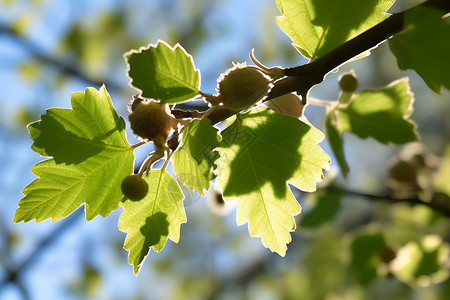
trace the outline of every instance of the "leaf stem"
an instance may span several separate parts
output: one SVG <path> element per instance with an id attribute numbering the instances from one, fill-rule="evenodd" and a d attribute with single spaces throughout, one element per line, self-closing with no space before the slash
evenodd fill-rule
<path id="1" fill-rule="evenodd" d="M 135 144 L 131 146 L 134 150 L 135 149 L 138 147 L 143 145 L 147 143 L 147 141 L 142 141 L 140 142 Z"/>
<path id="2" fill-rule="evenodd" d="M 209 108 L 202 116 L 201 118 L 203 119 L 208 117 L 213 111 L 216 107 L 216 106 Z"/>
<path id="3" fill-rule="evenodd" d="M 141 166 L 139 170 L 138 175 L 142 176 L 143 174 L 144 173 L 149 171 L 154 163 L 159 160 L 163 157 L 163 155 L 159 149 L 155 151 L 150 153 L 148 156 L 144 161 Z"/>
<path id="4" fill-rule="evenodd" d="M 354 93 L 352 92 L 345 92 L 341 91 L 339 94 L 338 101 L 336 102 L 344 104 L 349 102 L 352 97 Z"/>
<path id="5" fill-rule="evenodd" d="M 309 104 L 318 106 L 331 107 L 332 107 L 336 105 L 337 101 L 327 101 L 314 98 L 308 98 Z"/>
<path id="6" fill-rule="evenodd" d="M 161 170 L 164 171 L 165 171 L 172 156 L 174 152 L 175 151 L 170 150 L 166 153 L 168 153 L 167 156 L 167 157 Z"/>

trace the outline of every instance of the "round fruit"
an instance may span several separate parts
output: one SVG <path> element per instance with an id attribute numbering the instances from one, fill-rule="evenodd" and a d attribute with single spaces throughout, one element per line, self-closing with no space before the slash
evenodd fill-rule
<path id="1" fill-rule="evenodd" d="M 176 121 L 173 117 L 168 114 L 168 106 L 165 104 L 161 104 L 152 100 L 147 100 L 139 103 L 135 106 L 132 112 L 129 116 L 130 125 L 134 133 L 143 139 L 149 140 L 153 140 L 155 144 L 158 148 L 162 148 L 170 132 Z"/>
<path id="2" fill-rule="evenodd" d="M 123 195 L 127 198 L 131 200 L 136 201 L 143 199 L 147 194 L 149 188 L 147 183 L 140 175 L 134 174 L 128 176 L 124 178 L 121 184 L 121 188 Z"/>
<path id="3" fill-rule="evenodd" d="M 343 92 L 347 92 L 352 93 L 356 90 L 358 86 L 358 82 L 356 77 L 354 73 L 352 72 L 348 72 L 350 73 L 345 73 L 340 77 L 339 82 L 340 87 Z"/>
<path id="4" fill-rule="evenodd" d="M 219 94 L 218 99 L 228 109 L 238 112 L 248 108 L 260 100 L 267 95 L 270 89 L 270 80 L 260 71 L 255 67 L 247 66 L 244 64 L 237 64 L 219 78 L 218 90 Z"/>
<path id="5" fill-rule="evenodd" d="M 303 105 L 301 100 L 299 96 L 293 93 L 289 93 L 275 98 L 265 102 L 265 105 L 270 109 L 280 114 L 282 114 L 296 118 L 300 118 L 303 114 L 303 111 L 306 105 Z"/>

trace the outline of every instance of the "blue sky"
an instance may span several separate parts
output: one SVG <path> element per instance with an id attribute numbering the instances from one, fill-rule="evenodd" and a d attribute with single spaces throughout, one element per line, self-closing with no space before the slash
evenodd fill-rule
<path id="1" fill-rule="evenodd" d="M 249 257 L 260 257 L 269 251 L 262 247 L 259 239 L 248 237 L 247 225 L 236 227 L 234 213 L 221 217 L 210 214 L 207 202 L 203 199 L 186 208 L 189 221 L 183 227 L 179 246 L 169 242 L 161 254 L 150 253 L 138 278 L 133 275 L 131 266 L 127 264 L 127 252 L 120 247 L 125 235 L 117 229 L 118 210 L 106 218 L 98 217 L 89 223 L 80 218 L 24 272 L 23 282 L 33 299 L 78 299 L 79 295 L 67 293 L 67 285 L 75 284 L 82 271 L 80 262 L 91 264 L 104 275 L 101 292 L 96 299 L 124 299 L 140 288 L 140 295 L 152 295 L 154 300 L 164 297 L 174 288 L 173 275 L 160 272 L 155 266 L 162 266 L 176 254 L 193 252 L 193 241 L 202 251 L 191 257 L 179 256 L 174 264 L 179 270 L 179 277 L 204 272 L 213 266 L 223 275 L 232 275 L 238 268 L 249 264 Z M 19 240 L 8 263 L 17 264 L 27 256 L 41 239 L 57 228 L 59 223 L 52 223 L 48 220 L 38 224 L 34 222 L 11 224 L 23 188 L 36 177 L 29 171 L 31 166 L 42 159 L 30 149 L 32 143 L 24 127 L 17 126 L 16 111 L 28 106 L 41 114 L 51 106 L 70 107 L 70 93 L 84 90 L 88 84 L 73 78 L 60 89 L 54 89 L 55 80 L 60 74 L 54 70 L 45 71 L 37 81 L 27 81 L 18 70 L 20 65 L 30 60 L 30 53 L 11 38 L 2 33 L 0 37 L 0 201 L 2 208 L 0 219 L 0 251 L 5 248 L 5 231 L 17 235 Z M 291 66 L 305 62 L 290 45 L 289 39 L 277 28 L 274 17 L 279 14 L 273 0 L 231 0 L 199 1 L 200 4 L 213 3 L 203 24 L 209 37 L 193 53 L 195 64 L 201 71 L 203 92 L 214 92 L 217 77 L 234 62 L 248 61 L 248 52 L 255 47 L 257 56 L 267 65 Z M 127 13 L 137 15 L 131 26 L 147 44 L 171 38 L 164 23 L 188 24 L 195 9 L 194 1 L 172 0 L 168 1 L 110 0 L 93 1 L 47 0 L 30 1 L 0 1 L 0 25 L 11 24 L 29 18 L 30 25 L 25 30 L 26 35 L 42 52 L 64 59 L 57 50 L 61 39 L 76 19 L 94 27 L 99 14 L 104 10 L 113 11 L 133 7 Z M 371 169 L 371 174 L 352 172 L 348 181 L 350 187 L 369 182 L 377 189 L 375 179 L 388 167 L 377 160 L 367 159 L 367 152 L 376 152 L 379 159 L 387 162 L 399 146 L 382 146 L 370 140 L 361 141 L 353 137 L 348 137 L 348 144 L 356 145 L 347 153 L 350 163 L 357 162 L 363 170 Z M 351 63 L 340 71 L 354 68 L 362 84 L 372 88 L 374 63 L 369 59 L 359 64 Z M 313 89 L 312 96 L 332 100 L 338 93 L 336 80 L 340 73 L 329 75 L 323 85 Z M 128 84 L 122 55 L 111 58 L 117 63 L 110 67 L 115 73 L 110 78 L 125 88 Z M 421 120 L 431 119 L 435 112 L 443 108 L 434 98 L 430 98 L 431 108 L 424 101 L 417 103 L 421 113 L 414 116 Z M 16 288 L 10 285 L 0 290 L 0 298 L 9 300 L 22 299 Z M 314 125 L 321 127 L 323 109 L 310 107 L 306 114 Z M 125 114 L 127 97 L 120 93 L 112 93 L 113 102 L 120 113 Z M 151 13 L 162 4 L 172 12 L 176 22 Z M 416 75 L 410 73 L 417 87 L 416 98 L 426 96 L 427 88 Z M 387 59 L 375 66 L 394 69 L 395 59 L 387 55 Z M 232 246 L 220 242 L 224 238 L 240 241 Z M 141 157 L 145 156 L 149 148 L 144 148 L 136 154 Z M 159 28 L 146 25 L 147 20 L 151 24 L 159 22 Z M 209 232 L 211 227 L 217 228 L 217 232 Z M 387 49 L 382 46 L 380 52 L 385 53 Z M 0 269 L 0 283 L 4 274 Z M 129 98 L 134 92 L 129 88 Z M 208 252 L 208 246 L 215 251 Z M 198 265 L 198 270 L 191 269 Z"/>
<path id="2" fill-rule="evenodd" d="M 51 79 L 39 78 L 37 82 L 27 81 L 17 69 L 31 59 L 30 53 L 12 38 L 0 33 L 0 79 L 2 90 L 0 97 L 0 150 L 2 154 L 0 158 L 0 202 L 3 207 L 0 225 L 6 231 L 19 237 L 19 241 L 7 263 L 16 265 L 29 255 L 39 241 L 58 227 L 58 223 L 52 223 L 48 220 L 38 224 L 34 222 L 11 224 L 14 212 L 21 197 L 21 189 L 35 178 L 30 171 L 31 166 L 42 159 L 30 149 L 31 142 L 24 127 L 17 127 L 16 112 L 25 107 L 35 109 L 41 114 L 51 106 L 69 107 L 70 93 L 84 90 L 86 83 L 73 79 L 61 89 L 48 92 L 52 87 Z M 111 244 L 126 237 L 117 228 L 117 220 L 120 210 L 105 218 L 98 218 L 88 223 L 79 217 L 72 226 L 38 257 L 35 261 L 23 274 L 23 283 L 33 299 L 78 299 L 78 295 L 68 294 L 66 286 L 77 279 L 82 272 L 80 262 L 85 261 L 99 269 L 103 276 L 103 284 L 97 299 L 127 298 L 137 289 L 143 289 L 142 293 L 148 293 L 147 287 L 142 288 L 144 282 L 154 282 L 159 289 L 149 288 L 156 299 L 163 298 L 173 287 L 174 280 L 144 266 L 138 278 L 133 275 L 131 266 L 127 264 L 127 253 L 116 244 Z M 258 30 L 262 16 L 276 13 L 273 1 L 248 1 L 230 0 L 217 2 L 204 21 L 212 38 L 199 48 L 194 58 L 196 65 L 202 72 L 202 87 L 209 92 L 214 92 L 217 77 L 234 61 L 248 60 L 249 51 L 264 33 Z M 29 24 L 25 30 L 26 37 L 43 53 L 56 56 L 60 41 L 74 20 L 80 19 L 91 24 L 103 10 L 122 9 L 124 3 L 120 1 L 43 1 L 14 1 L 8 4 L 0 4 L 0 24 L 5 25 L 28 19 Z M 217 267 L 225 273 L 232 272 L 235 264 L 240 261 L 239 257 L 220 247 L 214 259 Z M 144 16 L 165 1 L 144 2 L 135 0 L 132 5 Z M 0 290 L 0 299 L 23 299 L 15 286 L 9 285 Z M 209 210 L 205 201 L 199 201 L 186 210 L 192 217 Z M 166 39 L 164 24 L 159 28 L 152 28 L 148 43 L 154 43 L 159 39 Z M 125 87 L 128 83 L 123 57 L 115 57 L 118 67 L 124 72 L 115 76 Z M 236 228 L 233 213 L 224 220 L 225 226 L 242 234 L 247 235 L 246 227 Z M 172 242 L 168 242 L 165 250 L 157 256 L 152 253 L 146 262 L 168 259 Z M 112 94 L 114 105 L 124 114 L 123 96 Z M 261 247 L 258 240 L 250 239 L 244 244 L 253 245 L 255 253 L 263 253 L 265 249 Z M 177 9 L 183 9 L 183 1 L 168 1 Z M 46 76 L 58 76 L 58 71 L 45 71 Z M 190 14 L 180 11 L 177 16 L 182 20 Z M 192 235 L 196 236 L 195 232 L 185 232 L 182 241 Z M 6 235 L 0 241 L 0 249 L 4 249 Z M 276 30 L 275 23 L 272 19 L 272 30 Z M 0 269 L 0 281 L 4 275 Z M 143 156 L 148 148 L 141 151 Z M 224 31 L 219 25 L 226 26 Z M 205 240 L 199 244 L 209 242 Z"/>

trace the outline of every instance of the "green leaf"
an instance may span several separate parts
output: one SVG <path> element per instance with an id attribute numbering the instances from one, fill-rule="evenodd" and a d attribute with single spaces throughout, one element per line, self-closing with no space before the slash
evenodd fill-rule
<path id="1" fill-rule="evenodd" d="M 316 144 L 325 138 L 320 131 L 298 119 L 275 113 L 269 110 L 253 110 L 246 114 L 238 116 L 234 123 L 221 132 L 223 140 L 219 148 L 220 157 L 217 162 L 218 166 L 218 177 L 215 187 L 222 190 L 225 201 L 238 197 L 237 212 L 237 222 L 239 226 L 248 221 L 250 236 L 261 237 L 264 246 L 281 255 L 285 255 L 287 248 L 286 244 L 291 241 L 290 231 L 295 230 L 295 224 L 293 216 L 300 212 L 300 206 L 290 192 L 287 182 L 292 184 L 305 191 L 314 191 L 318 180 L 322 179 L 322 169 L 327 169 L 329 165 L 329 156 Z"/>
<path id="2" fill-rule="evenodd" d="M 350 169 L 345 158 L 342 135 L 339 131 L 337 127 L 337 123 L 335 117 L 335 109 L 328 111 L 325 117 L 325 125 L 326 135 L 329 142 L 332 150 L 336 158 L 338 164 L 344 177 L 346 177 Z"/>
<path id="3" fill-rule="evenodd" d="M 396 81 L 384 88 L 379 90 L 367 90 L 355 95 L 347 105 L 340 105 L 337 110 L 338 114 L 338 124 L 341 131 L 348 130 L 362 138 L 372 137 L 382 143 L 386 143 L 390 142 L 399 144 L 417 140 L 419 139 L 415 124 L 410 120 L 406 119 L 412 114 L 412 107 L 414 100 L 413 95 L 410 91 L 407 78 Z"/>
<path id="4" fill-rule="evenodd" d="M 408 243 L 397 252 L 397 257 L 391 262 L 391 271 L 399 280 L 408 284 L 414 287 L 425 287 L 445 281 L 449 278 L 450 272 L 446 263 L 450 254 L 450 245 L 442 240 L 441 236 L 435 235 L 427 235 L 420 242 L 414 241 Z"/>
<path id="5" fill-rule="evenodd" d="M 394 0 L 367 0 L 363 1 L 345 0 L 338 1 L 332 0 L 277 0 L 276 2 L 283 16 L 277 17 L 277 24 L 291 39 L 301 54 L 308 58 L 313 59 L 317 58 L 379 23 L 389 16 L 383 13 L 393 4 Z"/>
<path id="6" fill-rule="evenodd" d="M 182 145 L 174 154 L 172 160 L 174 167 L 174 171 L 179 180 L 191 190 L 196 189 L 199 193 L 204 194 L 204 190 L 209 190 L 210 182 L 214 177 L 213 170 L 215 162 L 219 156 L 218 152 L 212 151 L 218 146 L 219 138 L 216 128 L 212 126 L 209 119 L 203 119 L 201 120 L 194 120 L 185 127 L 182 140 Z"/>
<path id="7" fill-rule="evenodd" d="M 20 207 L 15 212 L 14 222 L 27 221 L 34 219 L 38 222 L 50 218 L 54 221 L 64 218 L 82 204 L 86 203 L 86 217 L 89 221 L 97 215 L 107 216 L 112 210 L 116 210 L 122 197 L 120 186 L 122 179 L 132 173 L 134 156 L 132 149 L 126 139 L 124 120 L 117 115 L 105 87 L 101 87 L 100 92 L 90 87 L 84 92 L 73 93 L 71 99 L 72 109 L 51 108 L 42 116 L 42 120 L 29 125 L 30 134 L 34 142 L 31 148 L 43 156 L 53 156 L 53 158 L 39 163 L 32 167 L 31 171 L 39 177 L 22 190 L 25 197 L 18 202 Z"/>
<path id="8" fill-rule="evenodd" d="M 444 12 L 428 7 L 418 7 L 408 12 L 405 17 L 405 30 L 401 33 L 394 36 L 389 42 L 390 49 L 396 56 L 399 68 L 403 70 L 410 69 L 414 69 L 434 92 L 441 93 L 441 84 L 450 90 L 450 78 L 449 74 L 450 66 L 450 59 L 448 59 L 450 46 L 450 17 L 442 18 Z"/>
<path id="9" fill-rule="evenodd" d="M 311 195 L 316 199 L 316 203 L 312 211 L 302 217 L 300 224 L 300 227 L 305 228 L 316 228 L 325 223 L 331 220 L 336 214 L 340 207 L 340 199 L 343 193 L 341 192 L 329 192 L 317 192 Z"/>
<path id="10" fill-rule="evenodd" d="M 173 48 L 163 41 L 159 41 L 156 45 L 149 45 L 148 47 L 137 50 L 131 50 L 124 55 L 128 65 L 128 76 L 130 77 L 132 86 L 142 91 L 142 96 L 148 98 L 159 100 L 163 103 L 175 103 L 187 100 L 198 95 L 200 86 L 200 73 L 195 67 L 192 57 L 177 43 Z"/>
<path id="11" fill-rule="evenodd" d="M 346 241 L 346 236 L 342 233 L 342 229 L 332 223 L 328 223 L 312 234 L 306 236 L 305 246 L 302 250 L 301 258 L 299 262 L 303 271 L 306 275 L 305 282 L 305 288 L 291 298 L 296 299 L 326 299 L 330 296 L 330 291 L 335 291 L 339 290 L 348 283 L 348 276 L 342 276 L 348 273 L 348 253 Z M 299 286 L 297 282 L 294 282 L 295 286 Z M 351 296 L 343 298 L 355 298 Z"/>
<path id="12" fill-rule="evenodd" d="M 179 186 L 173 177 L 165 171 L 161 170 L 152 170 L 148 173 L 142 176 L 147 181 L 150 188 L 146 197 L 139 201 L 126 200 L 122 205 L 124 209 L 120 216 L 119 223 L 119 229 L 127 234 L 124 244 L 124 248 L 129 251 L 129 263 L 134 266 L 134 273 L 138 274 L 140 268 L 145 258 L 149 252 L 150 248 L 157 252 L 161 251 L 165 245 L 168 238 L 177 243 L 180 237 L 180 224 L 187 221 L 182 201 L 184 197 Z"/>
<path id="13" fill-rule="evenodd" d="M 447 146 L 446 150 L 443 157 L 441 161 L 441 164 L 434 178 L 434 185 L 437 191 L 445 193 L 450 197 L 450 183 L 449 185 L 450 179 L 450 146 Z"/>
<path id="14" fill-rule="evenodd" d="M 382 254 L 387 248 L 384 238 L 381 234 L 377 233 L 371 234 L 364 234 L 355 238 L 351 246 L 352 259 L 351 266 L 357 278 L 362 285 L 367 285 L 377 278 L 377 268 L 380 263 L 382 263 L 381 256 Z"/>

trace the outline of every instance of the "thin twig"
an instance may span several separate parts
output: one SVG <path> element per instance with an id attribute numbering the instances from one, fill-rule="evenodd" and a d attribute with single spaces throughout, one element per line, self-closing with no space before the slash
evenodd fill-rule
<path id="1" fill-rule="evenodd" d="M 371 194 L 355 191 L 344 189 L 334 188 L 336 189 L 330 188 L 332 190 L 344 193 L 346 195 L 361 197 L 374 201 L 384 201 L 388 202 L 392 204 L 399 203 L 404 203 L 408 204 L 412 206 L 418 205 L 422 205 L 427 206 L 436 211 L 442 214 L 447 217 L 450 217 L 450 199 L 447 195 L 438 193 L 434 195 L 430 201 L 424 201 L 417 196 L 408 198 L 397 198 L 388 193 L 380 195 Z"/>
<path id="2" fill-rule="evenodd" d="M 139 142 L 131 146 L 133 149 L 134 149 L 147 143 L 149 142 L 146 141 L 143 141 Z"/>
<path id="3" fill-rule="evenodd" d="M 309 98 L 308 100 L 309 104 L 315 105 L 318 106 L 331 107 L 336 105 L 337 101 L 327 101 L 314 98 Z"/>
<path id="4" fill-rule="evenodd" d="M 40 241 L 30 255 L 19 264 L 11 269 L 7 270 L 7 275 L 3 282 L 0 282 L 0 290 L 7 284 L 10 282 L 17 282 L 22 273 L 25 271 L 38 261 L 40 255 L 52 244 L 69 228 L 82 216 L 84 215 L 84 211 L 83 207 L 80 207 L 62 222 L 49 234 L 45 238 Z"/>

